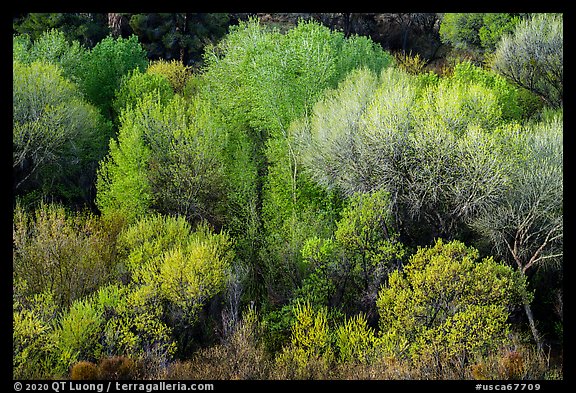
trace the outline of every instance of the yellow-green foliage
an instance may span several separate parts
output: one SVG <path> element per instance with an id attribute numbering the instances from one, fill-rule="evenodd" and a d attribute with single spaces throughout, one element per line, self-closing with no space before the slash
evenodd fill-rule
<path id="1" fill-rule="evenodd" d="M 150 74 L 157 74 L 165 76 L 170 83 L 175 93 L 181 94 L 183 93 L 187 83 L 192 78 L 192 72 L 191 67 L 185 66 L 180 61 L 176 60 L 167 61 L 162 59 L 151 62 L 146 72 Z"/>
<path id="2" fill-rule="evenodd" d="M 314 311 L 309 303 L 297 303 L 294 308 L 295 318 L 295 322 L 292 326 L 292 335 L 291 342 L 294 347 L 302 349 L 306 354 L 319 354 L 325 352 L 330 346 L 328 325 L 327 318 L 327 309 L 323 307 L 316 311 Z"/>
<path id="3" fill-rule="evenodd" d="M 338 350 L 340 361 L 346 362 L 350 361 L 355 362 L 368 362 L 372 360 L 371 356 L 374 352 L 374 347 L 376 340 L 375 330 L 368 326 L 366 319 L 363 314 L 359 314 L 344 321 L 344 323 L 338 326 L 335 332 L 335 345 Z"/>
<path id="4" fill-rule="evenodd" d="M 226 236 L 212 234 L 210 228 L 205 224 L 201 224 L 194 233 L 190 236 L 189 241 L 180 248 L 175 248 L 165 253 L 160 268 L 160 290 L 164 297 L 175 304 L 187 309 L 188 302 L 192 301 L 197 303 L 202 299 L 211 297 L 224 288 L 225 281 L 232 257 L 230 249 L 231 244 Z"/>
<path id="5" fill-rule="evenodd" d="M 102 328 L 103 318 L 101 314 L 91 301 L 87 300 L 78 300 L 72 305 L 67 313 L 61 318 L 59 327 L 55 330 L 56 338 L 56 343 L 63 358 L 62 361 L 71 364 L 81 359 L 96 360 L 100 355 L 101 347 L 99 343 L 100 332 Z"/>
<path id="6" fill-rule="evenodd" d="M 52 376 L 52 355 L 55 349 L 53 337 L 53 323 L 56 317 L 57 308 L 52 296 L 49 292 L 35 295 L 28 298 L 19 298 L 26 289 L 26 283 L 15 279 L 14 287 L 13 332 L 13 378 L 18 379 L 41 379 Z"/>
<path id="7" fill-rule="evenodd" d="M 210 298 L 224 288 L 226 276 L 233 256 L 230 240 L 226 234 L 214 234 L 207 224 L 200 224 L 195 232 L 185 219 L 156 215 L 143 218 L 123 233 L 119 242 L 126 253 L 126 266 L 131 273 L 133 282 L 138 286 L 138 292 L 145 298 L 152 299 L 156 297 L 163 299 L 178 307 L 187 314 L 196 312 L 206 298 Z"/>
<path id="8" fill-rule="evenodd" d="M 27 281 L 27 292 L 36 294 L 52 289 L 55 302 L 62 306 L 68 307 L 76 300 L 89 294 L 110 279 L 114 267 L 115 235 L 123 223 L 114 217 L 104 220 L 92 214 L 76 213 L 69 213 L 64 206 L 56 204 L 40 204 L 34 212 L 27 211 L 18 203 L 14 211 L 13 239 L 14 243 L 13 264 L 15 276 Z"/>
<path id="9" fill-rule="evenodd" d="M 388 285 L 381 290 L 377 301 L 384 348 L 393 349 L 396 356 L 408 356 L 417 361 L 429 364 L 432 372 L 447 364 L 461 368 L 474 356 L 483 356 L 505 344 L 508 331 L 507 319 L 511 308 L 518 303 L 525 288 L 525 280 L 510 267 L 497 263 L 491 257 L 480 260 L 478 251 L 458 241 L 446 243 L 439 239 L 432 247 L 419 249 L 411 258 L 403 272 L 397 271 L 390 275 Z"/>
<path id="10" fill-rule="evenodd" d="M 313 377 L 316 373 L 324 374 L 334 358 L 331 342 L 331 336 L 328 325 L 327 314 L 328 311 L 326 307 L 322 307 L 317 311 L 313 309 L 309 302 L 297 302 L 293 309 L 295 317 L 291 330 L 291 343 L 277 356 L 276 360 L 278 368 L 288 374 L 286 377 L 299 379 Z"/>
<path id="11" fill-rule="evenodd" d="M 211 298 L 223 289 L 233 256 L 232 245 L 226 234 L 215 234 L 207 224 L 199 224 L 194 231 L 185 218 L 151 215 L 143 218 L 127 228 L 120 236 L 118 241 L 120 258 L 124 261 L 128 283 L 124 294 L 116 296 L 114 291 L 99 297 L 103 300 L 115 304 L 115 316 L 107 321 L 104 333 L 105 347 L 113 350 L 107 354 L 125 354 L 135 357 L 155 353 L 167 358 L 171 357 L 176 350 L 175 326 L 189 326 L 195 323 L 199 311 L 207 299 Z"/>
<path id="12" fill-rule="evenodd" d="M 417 75 L 423 73 L 426 66 L 427 65 L 427 61 L 421 58 L 419 54 L 413 55 L 409 53 L 402 52 L 395 55 L 396 63 L 400 68 L 408 73 L 413 75 Z"/>
<path id="13" fill-rule="evenodd" d="M 475 125 L 488 130 L 492 129 L 502 122 L 502 108 L 498 100 L 499 98 L 493 90 L 478 83 L 471 83 L 454 79 L 442 79 L 435 85 L 431 85 L 425 88 L 415 109 L 415 129 L 420 128 L 450 132 L 458 136 L 463 135 L 470 126 Z"/>
<path id="14" fill-rule="evenodd" d="M 138 101 L 147 94 L 152 93 L 157 94 L 160 102 L 164 103 L 168 101 L 174 94 L 173 88 L 168 80 L 164 75 L 157 73 L 145 73 L 136 68 L 123 77 L 121 85 L 117 91 L 112 105 L 116 115 L 119 116 L 122 111 L 129 107 L 134 107 Z"/>
<path id="15" fill-rule="evenodd" d="M 111 355 L 124 354 L 133 357 L 147 356 L 152 352 L 162 359 L 170 359 L 177 349 L 172 337 L 172 329 L 161 320 L 163 310 L 160 301 L 149 287 L 132 288 L 120 300 L 115 309 L 113 317 L 108 320 L 102 332 L 105 354 Z"/>

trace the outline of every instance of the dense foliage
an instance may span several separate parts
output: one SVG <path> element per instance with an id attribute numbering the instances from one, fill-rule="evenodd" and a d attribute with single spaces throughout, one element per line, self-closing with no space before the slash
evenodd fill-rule
<path id="1" fill-rule="evenodd" d="M 13 39 L 13 179 L 13 374 L 16 379 L 470 379 L 562 379 L 561 357 L 552 364 L 544 351 L 562 349 L 563 211 L 562 15 L 444 14 L 438 34 L 460 51 L 482 52 L 489 63 L 458 61 L 442 73 L 431 72 L 422 61 L 405 53 L 393 55 L 367 37 L 331 29 L 310 19 L 281 30 L 252 17 L 222 31 L 229 22 L 227 14 L 109 14 L 110 27 L 120 32 L 123 19 L 139 36 L 108 35 L 88 44 L 97 34 L 62 28 L 62 14 L 40 14 L 19 19 Z M 537 49 L 531 61 L 512 54 L 528 44 Z M 209 39 L 197 41 L 201 29 Z"/>
<path id="2" fill-rule="evenodd" d="M 460 48 L 486 50 L 493 51 L 496 45 L 500 40 L 502 36 L 513 31 L 515 26 L 527 14 L 493 13 L 446 13 L 443 17 L 439 33 L 443 41 L 451 43 L 454 47 Z"/>

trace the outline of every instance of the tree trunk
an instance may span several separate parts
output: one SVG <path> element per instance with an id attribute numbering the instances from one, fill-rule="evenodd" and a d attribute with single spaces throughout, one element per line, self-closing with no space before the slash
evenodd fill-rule
<path id="1" fill-rule="evenodd" d="M 542 341 L 541 340 L 540 335 L 536 327 L 532 311 L 530 305 L 526 300 L 524 303 L 524 308 L 528 319 L 529 325 L 539 351 L 542 351 L 543 347 Z"/>
<path id="2" fill-rule="evenodd" d="M 117 38 L 121 35 L 122 27 L 122 15 L 118 13 L 108 13 L 107 16 L 108 22 L 108 26 L 110 30 L 112 35 Z"/>

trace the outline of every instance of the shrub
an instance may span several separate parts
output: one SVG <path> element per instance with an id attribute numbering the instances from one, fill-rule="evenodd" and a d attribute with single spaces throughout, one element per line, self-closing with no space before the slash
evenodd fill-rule
<path id="1" fill-rule="evenodd" d="M 475 363 L 469 366 L 470 377 L 475 379 L 492 380 L 535 380 L 562 379 L 562 366 L 557 364 L 551 364 L 548 355 L 537 349 L 520 342 L 518 342 L 518 337 L 513 337 L 513 345 L 502 347 L 490 354 L 480 359 L 476 359 Z"/>
<path id="2" fill-rule="evenodd" d="M 56 351 L 53 334 L 53 327 L 57 317 L 57 307 L 50 292 L 46 292 L 30 296 L 26 296 L 27 289 L 22 281 L 19 279 L 15 281 L 13 309 L 13 331 L 12 336 L 13 348 L 12 361 L 14 379 L 41 379 L 61 376 L 57 374 L 55 356 Z"/>
<path id="3" fill-rule="evenodd" d="M 376 340 L 376 335 L 374 330 L 367 325 L 366 318 L 361 314 L 346 319 L 343 324 L 339 325 L 335 332 L 335 347 L 338 351 L 338 358 L 340 362 L 361 363 L 370 363 L 375 360 L 374 355 L 374 347 Z"/>
<path id="4" fill-rule="evenodd" d="M 98 363 L 97 369 L 99 378 L 105 380 L 130 380 L 139 378 L 139 373 L 136 362 L 131 359 L 124 356 L 114 356 L 110 357 L 103 357 Z"/>
<path id="5" fill-rule="evenodd" d="M 161 59 L 159 60 L 152 61 L 146 71 L 146 74 L 162 76 L 168 80 L 173 90 L 177 94 L 184 95 L 185 87 L 192 78 L 192 68 L 184 65 L 181 61 L 175 60 L 168 61 Z"/>
<path id="6" fill-rule="evenodd" d="M 418 75 L 423 73 L 425 68 L 427 64 L 427 61 L 421 58 L 419 54 L 413 55 L 409 53 L 402 52 L 395 54 L 395 57 L 397 66 L 406 72 L 413 75 Z"/>
<path id="7" fill-rule="evenodd" d="M 75 380 L 94 380 L 98 379 L 99 371 L 97 365 L 91 362 L 87 361 L 81 361 L 74 364 L 71 369 L 70 374 L 70 379 Z"/>
<path id="8" fill-rule="evenodd" d="M 147 357 L 160 359 L 165 363 L 179 350 L 186 354 L 191 340 L 190 327 L 196 325 L 203 306 L 211 299 L 224 290 L 231 262 L 234 256 L 230 239 L 225 233 L 216 234 L 209 225 L 202 223 L 193 230 L 185 218 L 151 215 L 142 218 L 127 228 L 119 237 L 119 255 L 124 265 L 129 289 L 125 296 L 120 297 L 114 316 L 107 321 L 104 333 L 104 346 L 108 355 L 123 354 L 133 357 Z"/>
<path id="9" fill-rule="evenodd" d="M 291 341 L 289 346 L 283 348 L 282 352 L 276 357 L 276 367 L 283 378 L 308 379 L 321 379 L 327 376 L 330 365 L 334 359 L 331 334 L 329 330 L 327 316 L 328 309 L 324 307 L 314 311 L 308 302 L 298 303 L 293 306 L 295 319 L 291 328 Z"/>
<path id="10" fill-rule="evenodd" d="M 55 331 L 56 344 L 61 355 L 61 359 L 64 363 L 68 362 L 67 367 L 79 360 L 88 360 L 92 361 L 98 359 L 101 353 L 100 336 L 103 326 L 104 321 L 102 315 L 89 300 L 78 300 L 73 303 L 68 312 L 63 315 L 59 322 L 59 326 Z"/>
<path id="11" fill-rule="evenodd" d="M 419 249 L 411 258 L 403 272 L 397 271 L 391 274 L 387 286 L 380 291 L 377 304 L 380 315 L 380 326 L 384 346 L 387 342 L 396 356 L 411 358 L 415 361 L 426 365 L 423 371 L 431 377 L 438 377 L 438 372 L 443 368 L 452 368 L 463 374 L 466 365 L 472 357 L 486 355 L 506 344 L 509 326 L 507 320 L 511 309 L 521 302 L 525 287 L 525 279 L 509 267 L 495 262 L 491 257 L 479 261 L 478 251 L 457 241 L 446 243 L 438 239 L 433 247 Z"/>
<path id="12" fill-rule="evenodd" d="M 14 211 L 13 232 L 14 249 L 13 268 L 16 276 L 27 281 L 28 288 L 31 293 L 40 293 L 51 288 L 55 300 L 59 305 L 68 307 L 75 301 L 93 292 L 101 285 L 108 282 L 115 273 L 116 263 L 115 246 L 116 236 L 123 224 L 119 218 L 102 219 L 87 213 L 69 213 L 63 206 L 55 204 L 42 204 L 33 213 L 25 210 L 18 203 Z"/>
<path id="13" fill-rule="evenodd" d="M 172 363 L 167 370 L 167 379 L 185 379 L 240 380 L 267 379 L 273 365 L 269 355 L 265 350 L 260 340 L 262 329 L 258 320 L 258 315 L 253 308 L 249 308 L 244 313 L 241 320 L 229 337 L 225 338 L 222 343 L 209 347 L 200 349 L 190 361 Z"/>

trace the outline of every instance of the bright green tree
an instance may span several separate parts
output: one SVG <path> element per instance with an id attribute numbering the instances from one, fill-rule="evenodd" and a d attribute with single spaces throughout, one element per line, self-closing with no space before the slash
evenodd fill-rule
<path id="1" fill-rule="evenodd" d="M 144 97 L 148 94 L 153 93 L 158 94 L 161 103 L 166 103 L 174 94 L 174 90 L 165 76 L 143 72 L 138 69 L 135 69 L 123 77 L 120 87 L 116 92 L 112 105 L 117 119 L 122 111 L 128 108 L 132 108 Z"/>
<path id="2" fill-rule="evenodd" d="M 115 211 L 121 212 L 130 220 L 148 212 L 152 197 L 146 171 L 150 154 L 150 148 L 144 143 L 138 121 L 138 113 L 136 108 L 128 108 L 120 117 L 121 126 L 116 139 L 112 138 L 110 142 L 109 153 L 100 163 L 96 185 L 97 190 L 96 199 L 96 205 L 104 215 Z"/>
<path id="3" fill-rule="evenodd" d="M 362 64 L 373 69 L 378 70 L 390 64 L 393 58 L 366 37 L 345 38 L 343 34 L 332 31 L 314 22 L 300 21 L 297 26 L 284 33 L 262 26 L 257 19 L 251 19 L 234 28 L 218 46 L 209 49 L 205 54 L 207 87 L 233 133 L 243 133 L 242 139 L 250 142 L 248 153 L 254 163 L 252 196 L 246 206 L 261 206 L 262 238 L 262 253 L 257 259 L 266 260 L 265 266 L 254 267 L 264 271 L 266 286 L 275 286 L 274 291 L 279 298 L 286 299 L 294 287 L 301 279 L 299 274 L 300 248 L 307 237 L 319 232 L 328 232 L 334 220 L 333 196 L 316 186 L 303 173 L 290 122 L 307 115 L 326 87 L 332 87 L 352 69 Z"/>
<path id="4" fill-rule="evenodd" d="M 441 38 L 444 43 L 448 43 L 452 45 L 456 48 L 462 49 L 488 51 L 494 51 L 495 47 L 503 35 L 510 33 L 526 14 L 496 13 L 445 13 L 442 17 L 439 32 Z"/>
<path id="5" fill-rule="evenodd" d="M 30 63 L 36 61 L 45 61 L 50 63 L 59 64 L 62 68 L 65 77 L 74 81 L 78 82 L 80 70 L 80 66 L 88 52 L 84 46 L 80 45 L 78 41 L 69 41 L 63 32 L 55 29 L 51 29 L 44 32 L 38 37 L 32 40 L 28 34 L 13 35 L 13 59 L 25 63 Z"/>
<path id="6" fill-rule="evenodd" d="M 119 209 L 132 218 L 152 210 L 173 214 L 181 214 L 192 220 L 206 219 L 216 224 L 221 223 L 220 203 L 224 193 L 223 163 L 222 152 L 226 136 L 220 129 L 216 118 L 212 115 L 206 102 L 197 97 L 190 102 L 177 95 L 165 103 L 157 91 L 144 97 L 133 107 L 127 108 L 120 118 L 120 128 L 117 140 L 111 140 L 109 155 L 99 169 L 97 203 L 102 212 Z"/>
<path id="7" fill-rule="evenodd" d="M 402 244 L 398 240 L 398 235 L 395 229 L 391 211 L 389 195 L 385 191 L 381 190 L 370 193 L 362 194 L 356 194 L 351 198 L 347 207 L 343 209 L 334 234 L 335 241 L 341 250 L 339 266 L 332 272 L 335 276 L 340 298 L 346 297 L 345 303 L 351 303 L 368 314 L 372 314 L 374 301 L 381 286 L 385 281 L 389 273 L 402 265 L 402 259 L 404 252 Z"/>
<path id="8" fill-rule="evenodd" d="M 137 37 L 133 35 L 129 38 L 115 37 L 109 36 L 99 42 L 88 53 L 80 65 L 79 78 L 79 85 L 88 100 L 102 111 L 102 115 L 112 119 L 112 102 L 116 91 L 121 85 L 122 77 L 137 68 L 144 72 L 148 65 L 146 53 L 139 42 Z"/>
<path id="9" fill-rule="evenodd" d="M 541 106 L 540 101 L 536 95 L 516 85 L 500 75 L 495 73 L 489 69 L 475 66 L 469 61 L 465 61 L 455 65 L 451 79 L 456 81 L 479 84 L 494 93 L 499 106 L 502 111 L 502 119 L 508 121 L 520 121 L 528 118 L 540 110 Z"/>
<path id="10" fill-rule="evenodd" d="M 172 214 L 180 214 L 192 221 L 207 220 L 220 227 L 224 221 L 223 201 L 225 197 L 226 180 L 224 176 L 224 163 L 223 153 L 227 136 L 221 128 L 218 117 L 212 113 L 210 105 L 198 96 L 188 101 L 177 95 L 163 109 L 157 108 L 154 121 L 147 121 L 143 136 L 151 150 L 148 169 L 148 177 L 153 197 L 152 206 L 156 211 Z"/>

